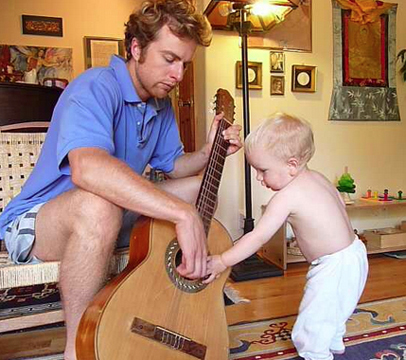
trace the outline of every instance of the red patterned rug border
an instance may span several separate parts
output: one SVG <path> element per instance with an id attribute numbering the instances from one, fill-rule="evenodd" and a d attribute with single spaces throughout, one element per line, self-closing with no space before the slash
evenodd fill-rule
<path id="1" fill-rule="evenodd" d="M 359 344 L 377 340 L 378 339 L 382 339 L 404 334 L 406 335 L 406 324 L 401 324 L 403 325 L 398 325 L 392 328 L 389 328 L 379 331 L 345 337 L 344 340 L 347 346 L 351 346 Z M 261 354 L 256 354 L 250 355 L 246 357 L 242 357 L 234 360 L 264 360 L 268 359 L 277 360 L 292 359 L 291 355 L 298 356 L 296 350 L 293 346 L 292 348 L 281 351 L 279 351 Z"/>

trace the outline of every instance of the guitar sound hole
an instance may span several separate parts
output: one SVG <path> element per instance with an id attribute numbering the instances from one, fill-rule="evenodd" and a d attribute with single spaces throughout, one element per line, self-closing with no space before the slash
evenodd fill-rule
<path id="1" fill-rule="evenodd" d="M 181 249 L 179 249 L 176 254 L 175 259 L 175 264 L 176 270 L 177 268 L 182 262 L 182 254 L 183 254 Z M 192 280 L 193 282 L 193 279 L 183 276 L 178 273 L 183 278 L 188 280 Z"/>
<path id="2" fill-rule="evenodd" d="M 183 250 L 179 249 L 176 254 L 175 259 L 175 263 L 176 269 L 182 262 L 182 251 Z"/>

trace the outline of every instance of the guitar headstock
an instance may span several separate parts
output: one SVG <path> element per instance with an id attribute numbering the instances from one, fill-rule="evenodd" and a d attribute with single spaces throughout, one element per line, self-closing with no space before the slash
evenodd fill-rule
<path id="1" fill-rule="evenodd" d="M 221 88 L 217 90 L 216 95 L 216 99 L 215 104 L 216 106 L 215 111 L 216 109 L 216 114 L 218 114 L 222 112 L 224 113 L 224 117 L 228 122 L 232 124 L 234 121 L 234 111 L 235 107 L 233 98 L 227 90 Z"/>

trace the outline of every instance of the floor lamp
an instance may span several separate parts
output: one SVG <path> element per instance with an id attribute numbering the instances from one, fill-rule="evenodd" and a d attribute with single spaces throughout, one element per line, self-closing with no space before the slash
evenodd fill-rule
<path id="1" fill-rule="evenodd" d="M 273 26 L 282 21 L 286 15 L 299 6 L 289 0 L 281 1 L 268 0 L 267 2 L 256 3 L 260 6 L 259 11 L 253 7 L 257 4 L 245 0 L 225 1 L 212 0 L 206 9 L 205 13 L 211 23 L 214 30 L 222 30 L 237 31 L 241 39 L 242 75 L 243 117 L 244 139 L 250 132 L 249 90 L 248 71 L 248 36 L 251 31 L 258 32 L 265 32 L 270 30 Z M 241 281 L 262 278 L 280 275 L 283 271 L 265 262 L 255 254 L 249 258 L 233 267 L 231 274 L 231 278 L 235 281 Z M 244 235 L 254 229 L 254 220 L 252 214 L 251 169 L 245 157 L 244 160 L 245 202 Z M 254 24 L 259 24 L 256 29 Z M 254 15 L 256 18 L 252 22 Z"/>

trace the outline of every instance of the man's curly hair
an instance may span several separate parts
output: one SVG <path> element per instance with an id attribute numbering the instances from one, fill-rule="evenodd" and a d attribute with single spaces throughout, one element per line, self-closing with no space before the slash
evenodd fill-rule
<path id="1" fill-rule="evenodd" d="M 137 39 L 141 48 L 144 49 L 154 40 L 162 27 L 166 24 L 173 34 L 181 38 L 189 38 L 195 40 L 197 44 L 204 46 L 209 46 L 212 38 L 212 33 L 211 26 L 206 16 L 198 13 L 195 7 L 190 0 L 165 0 L 149 1 L 149 0 L 142 3 L 141 7 L 136 11 L 130 15 L 129 20 L 125 25 L 125 45 L 127 53 L 127 60 L 131 60 L 131 45 L 133 38 Z"/>

